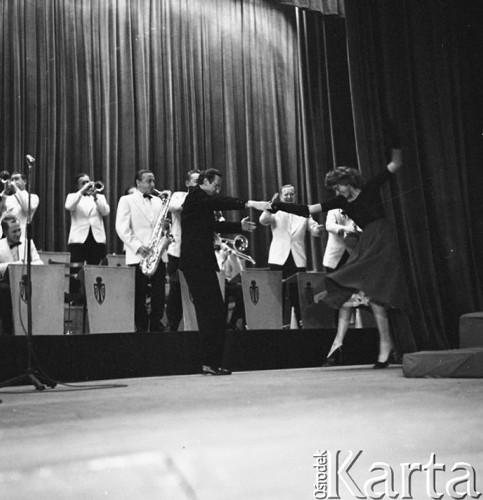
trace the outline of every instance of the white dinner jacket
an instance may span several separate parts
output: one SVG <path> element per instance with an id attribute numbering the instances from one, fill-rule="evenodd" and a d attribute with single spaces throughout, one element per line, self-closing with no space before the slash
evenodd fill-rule
<path id="1" fill-rule="evenodd" d="M 306 267 L 306 257 L 305 236 L 307 229 L 315 236 L 318 223 L 311 217 L 307 218 L 279 211 L 274 214 L 264 211 L 260 217 L 260 224 L 267 226 L 270 225 L 272 232 L 272 241 L 270 247 L 268 259 L 268 264 L 284 265 L 291 251 L 296 267 Z"/>
<path id="2" fill-rule="evenodd" d="M 104 195 L 98 193 L 96 202 L 92 195 L 84 196 L 79 192 L 74 193 L 68 193 L 64 207 L 71 212 L 71 223 L 68 244 L 77 243 L 84 243 L 89 233 L 89 229 L 92 228 L 93 237 L 97 243 L 106 243 L 106 237 L 103 218 L 110 213 L 110 208 Z"/>
<path id="3" fill-rule="evenodd" d="M 4 279 L 5 272 L 9 264 L 14 262 L 23 263 L 27 262 L 26 241 L 23 239 L 18 247 L 18 259 L 15 258 L 13 249 L 10 249 L 7 238 L 2 238 L 0 241 L 0 279 Z M 31 263 L 34 265 L 40 265 L 44 264 L 40 258 L 34 243 L 32 240 L 31 245 Z"/>
<path id="4" fill-rule="evenodd" d="M 126 264 L 137 264 L 143 259 L 137 252 L 142 245 L 148 245 L 153 230 L 158 216 L 162 207 L 162 202 L 159 197 L 154 196 L 149 200 L 143 197 L 142 193 L 137 188 L 134 193 L 127 195 L 121 197 L 118 204 L 116 216 L 116 231 L 119 237 L 124 242 L 126 253 Z"/>
<path id="5" fill-rule="evenodd" d="M 347 249 L 344 238 L 344 234 L 340 235 L 337 233 L 348 226 L 354 226 L 354 222 L 340 209 L 334 209 L 327 212 L 325 227 L 328 233 L 328 238 L 323 260 L 323 266 L 335 269 L 337 266 L 342 256 Z"/>
<path id="6" fill-rule="evenodd" d="M 182 236 L 181 225 L 181 218 L 182 206 L 188 193 L 187 191 L 178 191 L 173 193 L 170 201 L 169 208 L 171 215 L 171 233 L 173 237 L 173 241 L 169 246 L 167 252 L 168 254 L 179 258 L 181 251 L 181 240 Z"/>
<path id="7" fill-rule="evenodd" d="M 15 193 L 5 198 L 5 211 L 2 215 L 2 218 L 10 214 L 15 216 L 19 221 L 22 231 L 22 238 L 26 233 L 26 229 L 28 218 L 28 201 L 29 193 L 25 190 L 18 189 Z M 35 194 L 30 194 L 30 211 L 32 218 L 39 205 L 39 197 Z"/>

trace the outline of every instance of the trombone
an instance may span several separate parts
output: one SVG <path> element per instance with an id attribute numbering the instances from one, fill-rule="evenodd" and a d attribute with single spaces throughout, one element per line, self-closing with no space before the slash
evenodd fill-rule
<path id="1" fill-rule="evenodd" d="M 222 238 L 217 235 L 219 242 L 220 248 L 232 254 L 253 264 L 256 264 L 255 260 L 249 255 L 243 253 L 248 247 L 248 240 L 246 236 L 242 235 L 238 235 L 233 239 Z"/>

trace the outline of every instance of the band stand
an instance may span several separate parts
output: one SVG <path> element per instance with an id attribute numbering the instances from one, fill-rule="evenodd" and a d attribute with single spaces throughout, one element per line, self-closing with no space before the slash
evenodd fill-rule
<path id="1" fill-rule="evenodd" d="M 27 365 L 24 373 L 18 376 L 0 383 L 0 388 L 15 385 L 21 385 L 25 382 L 34 386 L 36 390 L 42 391 L 46 389 L 46 386 L 53 388 L 58 384 L 33 368 L 33 364 L 32 325 L 32 308 L 31 293 L 32 289 L 31 274 L 31 263 L 32 265 L 31 246 L 32 239 L 31 236 L 31 202 L 30 177 L 32 166 L 36 160 L 27 154 L 26 159 L 28 167 L 26 177 L 26 187 L 28 190 L 28 212 L 26 230 L 27 258 L 27 271 L 25 287 L 25 298 L 27 302 Z"/>

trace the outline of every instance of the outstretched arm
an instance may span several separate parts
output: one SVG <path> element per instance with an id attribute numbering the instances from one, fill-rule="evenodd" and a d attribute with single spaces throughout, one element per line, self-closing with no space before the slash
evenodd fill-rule
<path id="1" fill-rule="evenodd" d="M 270 202 L 266 201 L 260 201 L 248 200 L 245 205 L 245 208 L 253 208 L 259 211 L 263 211 L 266 210 L 270 208 Z"/>
<path id="2" fill-rule="evenodd" d="M 275 195 L 272 199 L 272 209 L 276 211 L 279 210 L 301 216 L 305 217 L 309 217 L 310 215 L 322 212 L 322 208 L 321 204 L 305 205 L 296 204 L 292 203 L 284 203 L 279 201 Z"/>

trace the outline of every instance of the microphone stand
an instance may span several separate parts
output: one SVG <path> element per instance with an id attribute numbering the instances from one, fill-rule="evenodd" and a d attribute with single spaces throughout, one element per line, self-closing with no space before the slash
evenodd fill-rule
<path id="1" fill-rule="evenodd" d="M 28 167 L 26 178 L 26 187 L 28 194 L 28 210 L 26 232 L 27 258 L 27 275 L 22 277 L 24 283 L 27 306 L 27 366 L 24 374 L 0 383 L 0 388 L 12 385 L 16 385 L 16 383 L 26 382 L 32 384 L 36 390 L 43 391 L 46 385 L 53 388 L 57 385 L 53 380 L 41 375 L 33 369 L 32 361 L 33 357 L 32 330 L 32 293 L 31 270 L 32 261 L 31 248 L 32 241 L 31 230 L 31 202 L 30 181 L 32 166 L 36 159 L 27 154 L 26 159 Z"/>

